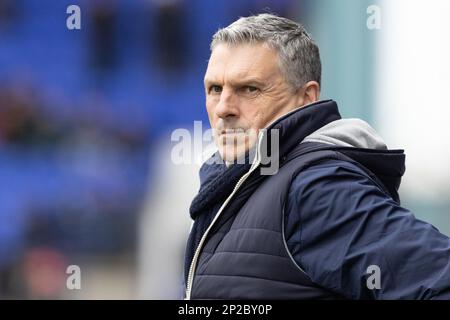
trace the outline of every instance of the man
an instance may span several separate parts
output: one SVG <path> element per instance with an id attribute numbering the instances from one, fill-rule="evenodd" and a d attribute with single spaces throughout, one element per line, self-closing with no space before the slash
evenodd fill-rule
<path id="1" fill-rule="evenodd" d="M 187 244 L 185 268 L 186 299 L 450 299 L 450 239 L 428 224 L 416 219 L 407 209 L 401 207 L 397 191 L 404 171 L 404 155 L 402 150 L 389 150 L 375 131 L 364 121 L 356 119 L 341 119 L 335 102 L 331 100 L 319 101 L 321 66 L 318 48 L 302 26 L 287 19 L 268 14 L 262 14 L 240 19 L 215 34 L 211 44 L 212 51 L 205 77 L 206 103 L 209 119 L 214 130 L 218 152 L 212 159 L 224 159 L 226 164 L 207 162 L 200 169 L 201 189 L 191 204 L 190 213 L 194 223 Z M 270 154 L 271 165 L 262 161 L 264 150 L 273 150 Z M 263 174 L 263 170 L 275 163 L 277 168 L 270 174 Z M 239 158 L 247 161 L 236 163 Z"/>

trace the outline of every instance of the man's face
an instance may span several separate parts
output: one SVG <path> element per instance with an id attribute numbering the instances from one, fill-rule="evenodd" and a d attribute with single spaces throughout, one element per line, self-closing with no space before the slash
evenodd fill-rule
<path id="1" fill-rule="evenodd" d="M 226 44 L 219 44 L 214 49 L 211 55 L 204 80 L 206 95 L 206 105 L 210 123 L 214 131 L 216 144 L 223 159 L 228 162 L 232 162 L 243 155 L 255 144 L 259 130 L 266 127 L 277 118 L 299 106 L 298 96 L 292 86 L 286 82 L 278 66 L 278 56 L 276 52 L 263 44 L 247 44 L 231 46 Z"/>

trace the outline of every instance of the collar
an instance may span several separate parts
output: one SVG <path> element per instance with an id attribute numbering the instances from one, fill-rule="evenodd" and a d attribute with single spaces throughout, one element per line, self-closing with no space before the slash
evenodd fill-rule
<path id="1" fill-rule="evenodd" d="M 336 102 L 332 100 L 322 100 L 296 109 L 282 116 L 274 121 L 261 132 L 258 143 L 256 153 L 256 160 L 259 154 L 266 154 L 277 161 L 283 158 L 306 137 L 323 126 L 335 120 L 341 119 Z M 227 197 L 232 191 L 237 182 L 245 173 L 249 171 L 252 165 L 248 161 L 250 155 L 246 155 L 246 159 L 245 164 L 234 164 L 228 167 L 224 164 L 219 164 L 215 161 L 207 161 L 201 166 L 200 173 L 201 187 L 199 192 L 192 202 L 190 209 L 190 214 L 193 219 L 198 215 Z M 270 155 L 271 147 L 275 140 L 279 142 L 278 155 Z M 217 151 L 210 160 L 219 159 L 220 156 Z M 259 165 L 259 163 L 253 161 L 253 165 Z M 275 139 L 275 135 L 278 135 L 278 139 Z M 264 152 L 261 148 L 265 148 Z"/>

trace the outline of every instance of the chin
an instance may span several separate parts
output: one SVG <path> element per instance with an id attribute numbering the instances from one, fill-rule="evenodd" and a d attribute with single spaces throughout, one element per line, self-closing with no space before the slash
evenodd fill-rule
<path id="1" fill-rule="evenodd" d="M 243 160 L 247 151 L 247 149 L 243 147 L 241 148 L 234 146 L 229 146 L 231 147 L 225 146 L 221 146 L 223 147 L 219 147 L 219 152 L 221 156 L 222 159 L 227 163 L 240 163 L 244 161 L 245 160 Z M 241 160 L 243 161 L 237 161 L 239 160 L 237 159 Z"/>

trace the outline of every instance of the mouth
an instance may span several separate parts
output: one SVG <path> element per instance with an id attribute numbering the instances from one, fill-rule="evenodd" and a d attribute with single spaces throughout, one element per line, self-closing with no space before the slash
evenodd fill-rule
<path id="1" fill-rule="evenodd" d="M 244 134 L 246 131 L 243 129 L 225 129 L 220 131 L 219 130 L 219 135 L 231 135 Z"/>

